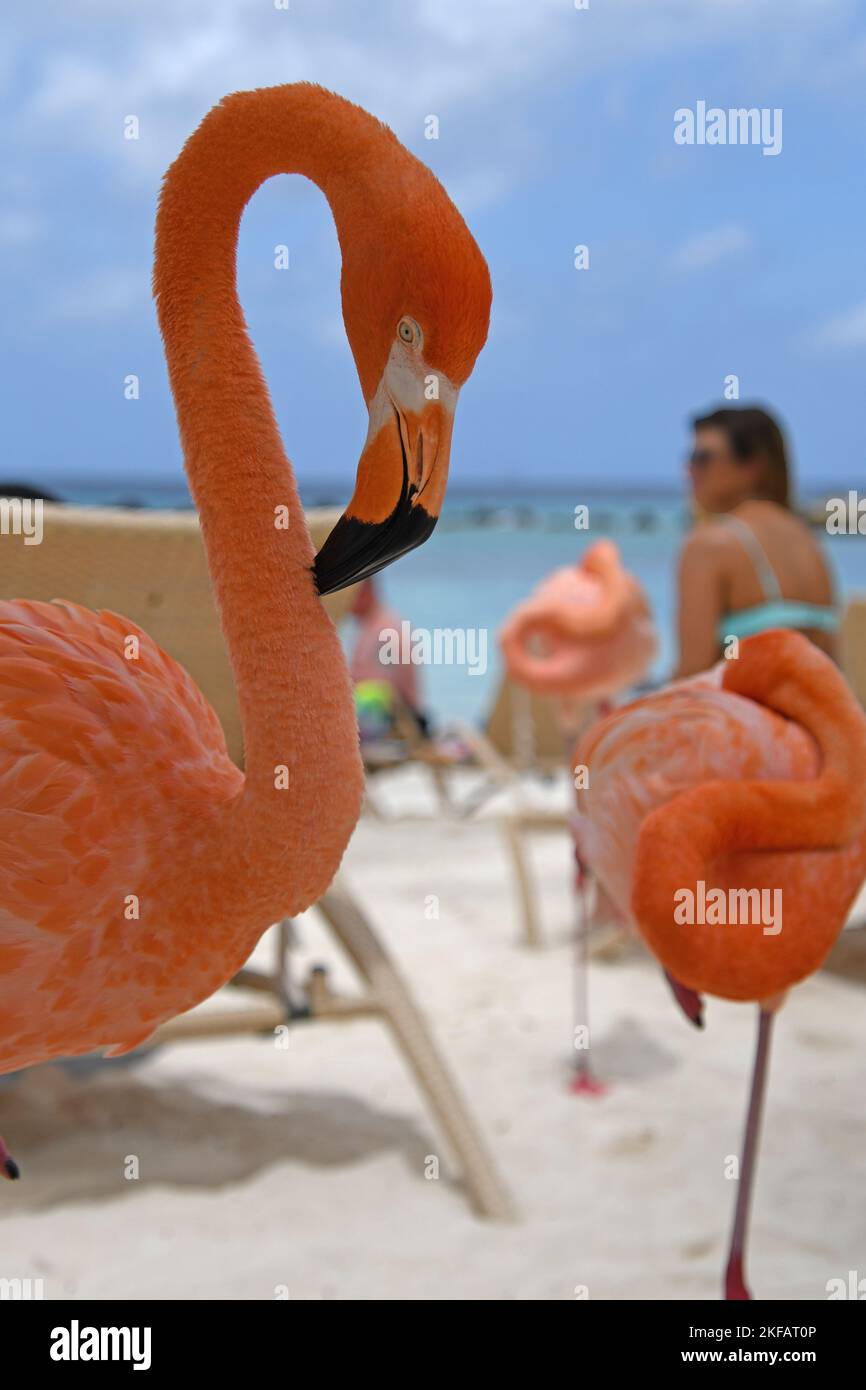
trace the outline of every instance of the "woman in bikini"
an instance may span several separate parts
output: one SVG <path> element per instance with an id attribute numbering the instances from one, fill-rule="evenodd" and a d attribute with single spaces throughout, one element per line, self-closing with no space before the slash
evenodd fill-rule
<path id="1" fill-rule="evenodd" d="M 784 438 L 776 421 L 761 408 L 723 408 L 694 421 L 694 447 L 688 463 L 692 490 L 700 521 L 682 547 L 679 565 L 679 662 L 676 675 L 684 678 L 706 669 L 719 659 L 731 638 L 741 638 L 772 628 L 797 628 L 835 659 L 835 637 L 838 621 L 831 577 L 820 547 L 806 523 L 791 510 L 789 472 Z"/>

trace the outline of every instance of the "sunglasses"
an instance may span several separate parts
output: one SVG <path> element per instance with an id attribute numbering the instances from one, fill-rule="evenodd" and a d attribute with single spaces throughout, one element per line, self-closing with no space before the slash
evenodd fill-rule
<path id="1" fill-rule="evenodd" d="M 708 448 L 696 448 L 688 457 L 688 464 L 690 468 L 697 470 L 704 468 L 714 460 L 720 457 L 720 451 Z"/>

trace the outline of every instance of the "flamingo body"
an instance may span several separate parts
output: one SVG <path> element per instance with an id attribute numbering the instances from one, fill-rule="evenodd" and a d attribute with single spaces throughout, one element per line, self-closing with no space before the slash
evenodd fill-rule
<path id="1" fill-rule="evenodd" d="M 835 940 L 866 873 L 866 720 L 834 665 L 798 634 L 771 632 L 742 643 L 740 659 L 636 701 L 595 725 L 582 742 L 576 759 L 589 769 L 589 787 L 578 794 L 579 837 L 589 863 L 671 976 L 688 988 L 734 1000 L 767 1000 L 806 977 L 820 965 Z M 697 893 L 699 881 L 716 890 L 781 890 L 782 930 L 766 935 L 760 923 L 677 923 L 674 919 L 674 893 L 685 888 Z"/>

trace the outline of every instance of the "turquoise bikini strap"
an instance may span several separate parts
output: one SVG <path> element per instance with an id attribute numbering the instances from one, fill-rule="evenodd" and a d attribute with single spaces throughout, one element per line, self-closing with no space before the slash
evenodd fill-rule
<path id="1" fill-rule="evenodd" d="M 770 600 L 782 599 L 782 592 L 778 579 L 758 538 L 750 526 L 740 518 L 730 514 L 722 514 L 717 519 L 735 532 L 749 555 L 761 584 L 765 599 Z"/>

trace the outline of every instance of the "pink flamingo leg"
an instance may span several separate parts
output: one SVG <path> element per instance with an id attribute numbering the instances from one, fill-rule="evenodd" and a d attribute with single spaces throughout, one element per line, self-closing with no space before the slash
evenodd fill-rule
<path id="1" fill-rule="evenodd" d="M 750 1300 L 752 1296 L 745 1283 L 745 1248 L 750 1205 L 761 1124 L 769 1057 L 773 1013 L 763 1009 L 759 1010 L 759 1027 L 745 1132 L 735 1213 L 725 1277 L 725 1300 Z"/>
<path id="2" fill-rule="evenodd" d="M 575 832 L 574 852 L 575 931 L 574 936 L 574 1011 L 575 1027 L 583 1023 L 589 1032 L 589 917 L 587 903 L 587 895 L 591 880 L 591 871 L 582 859 Z M 572 1094 L 595 1097 L 603 1095 L 608 1088 L 594 1076 L 590 1061 L 590 1049 L 578 1050 L 572 1079 L 568 1088 Z M 613 708 L 610 700 L 602 700 L 584 721 L 584 727 L 592 722 L 594 717 L 602 718 Z"/>
<path id="3" fill-rule="evenodd" d="M 574 942 L 574 1009 L 575 1033 L 578 1026 L 589 1027 L 588 974 L 589 966 L 587 892 L 589 876 L 575 846 L 575 888 L 576 904 Z M 605 1093 L 606 1087 L 594 1077 L 590 1060 L 590 1048 L 577 1049 L 573 1075 L 568 1088 L 572 1094 L 596 1097 Z"/>
<path id="4" fill-rule="evenodd" d="M 10 1180 L 14 1180 L 20 1178 L 20 1171 L 17 1164 L 10 1154 L 1 1135 L 0 1138 L 0 1174 Z"/>

